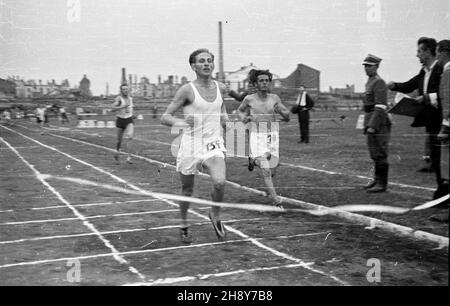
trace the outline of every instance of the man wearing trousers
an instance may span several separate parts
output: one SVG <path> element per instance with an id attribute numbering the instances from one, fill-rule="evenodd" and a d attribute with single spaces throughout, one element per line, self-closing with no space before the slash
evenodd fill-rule
<path id="1" fill-rule="evenodd" d="M 369 78 L 366 84 L 366 89 L 364 103 L 365 116 L 364 121 L 364 132 L 367 136 L 367 143 L 371 159 L 374 161 L 375 173 L 374 178 L 369 184 L 364 187 L 369 193 L 378 193 L 387 191 L 389 166 L 388 161 L 388 146 L 390 138 L 391 128 L 391 122 L 387 112 L 387 94 L 388 90 L 385 82 L 377 73 L 381 60 L 379 57 L 369 54 L 365 59 L 363 63 L 366 74 Z"/>
<path id="2" fill-rule="evenodd" d="M 309 143 L 309 130 L 310 116 L 309 112 L 314 106 L 314 101 L 307 93 L 303 85 L 299 87 L 300 93 L 298 97 L 297 102 L 293 109 L 292 113 L 297 113 L 299 122 L 300 134 L 300 139 L 297 143 Z"/>

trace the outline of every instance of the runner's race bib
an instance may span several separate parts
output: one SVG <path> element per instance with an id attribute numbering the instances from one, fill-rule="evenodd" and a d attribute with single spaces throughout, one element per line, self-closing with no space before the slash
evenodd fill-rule
<path id="1" fill-rule="evenodd" d="M 206 145 L 207 150 L 208 152 L 212 151 L 216 149 L 223 151 L 225 151 L 225 149 L 222 141 L 221 140 L 218 140 L 211 142 Z"/>

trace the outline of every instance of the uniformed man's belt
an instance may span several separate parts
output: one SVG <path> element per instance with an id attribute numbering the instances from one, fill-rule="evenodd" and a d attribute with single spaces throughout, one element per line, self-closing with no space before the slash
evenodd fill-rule
<path id="1" fill-rule="evenodd" d="M 385 110 L 387 110 L 387 106 L 382 104 L 378 104 L 374 105 L 364 105 L 364 111 L 367 113 L 373 112 L 376 109 L 374 108 L 379 108 Z"/>
<path id="2" fill-rule="evenodd" d="M 380 108 L 384 110 L 387 110 L 387 105 L 381 104 L 376 104 L 375 106 L 376 108 Z"/>

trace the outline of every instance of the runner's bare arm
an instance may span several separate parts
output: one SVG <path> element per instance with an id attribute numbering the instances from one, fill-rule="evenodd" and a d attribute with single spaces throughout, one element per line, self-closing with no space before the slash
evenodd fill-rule
<path id="1" fill-rule="evenodd" d="M 223 103 L 221 109 L 221 116 L 220 118 L 222 127 L 226 129 L 227 125 L 227 122 L 230 122 L 229 117 L 227 112 L 225 103 Z M 229 88 L 224 84 L 219 82 L 219 88 L 221 92 L 222 97 L 224 97 L 225 94 L 229 93 Z"/>
<path id="2" fill-rule="evenodd" d="M 163 125 L 172 126 L 176 125 L 183 126 L 187 124 L 186 120 L 179 118 L 175 117 L 174 114 L 176 112 L 185 105 L 189 103 L 193 100 L 192 96 L 192 92 L 187 84 L 181 87 L 176 93 L 172 101 L 167 108 L 165 112 L 162 116 L 160 120 Z"/>
<path id="3" fill-rule="evenodd" d="M 251 119 L 251 118 L 249 110 L 249 101 L 250 99 L 247 95 L 247 98 L 246 96 L 239 107 L 238 106 L 237 112 L 239 117 L 245 124 L 252 120 Z"/>
<path id="4" fill-rule="evenodd" d="M 221 109 L 221 124 L 224 129 L 227 129 L 227 123 L 231 122 L 230 121 L 229 117 L 227 112 L 225 103 L 223 103 Z"/>
<path id="5" fill-rule="evenodd" d="M 282 121 L 289 121 L 290 119 L 290 111 L 284 106 L 279 97 L 280 96 L 275 95 L 275 99 L 274 112 L 280 114 L 283 118 L 284 120 Z"/>

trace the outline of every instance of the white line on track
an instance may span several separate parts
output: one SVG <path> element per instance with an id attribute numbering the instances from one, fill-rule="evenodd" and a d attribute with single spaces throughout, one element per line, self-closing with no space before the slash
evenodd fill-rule
<path id="1" fill-rule="evenodd" d="M 345 211 L 334 210 L 330 213 L 337 217 L 367 226 L 367 229 L 373 229 L 377 228 L 382 229 L 397 235 L 421 240 L 430 241 L 438 244 L 437 249 L 448 248 L 450 238 L 415 229 L 379 219 Z M 330 209 L 327 207 L 312 203 L 305 202 L 300 200 L 282 197 L 283 200 L 294 205 L 309 209 Z M 50 134 L 52 136 L 74 142 L 79 143 L 109 151 L 115 152 L 115 150 L 107 147 L 76 139 L 54 134 Z M 236 188 L 254 193 L 262 196 L 266 196 L 265 192 L 249 187 L 243 186 L 231 181 L 226 181 L 226 183 Z M 155 164 L 165 168 L 175 169 L 176 167 L 167 163 L 162 162 L 138 155 L 131 154 L 136 158 L 144 160 L 152 164 Z M 206 174 L 200 173 L 199 176 L 210 177 Z"/>
<path id="2" fill-rule="evenodd" d="M 86 220 L 93 219 L 105 218 L 114 217 L 122 217 L 140 215 L 156 214 L 163 213 L 174 212 L 178 212 L 178 210 L 176 209 L 169 209 L 171 210 L 149 211 L 144 212 L 124 213 L 120 214 L 102 215 L 98 215 L 85 217 Z M 61 218 L 59 219 L 54 219 L 34 220 L 26 221 L 10 222 L 0 223 L 0 226 L 7 225 L 21 225 L 41 223 L 61 222 L 64 221 L 78 221 L 81 219 L 77 218 Z"/>
<path id="3" fill-rule="evenodd" d="M 81 204 L 72 204 L 73 207 L 87 207 L 100 206 L 119 205 L 123 205 L 127 204 L 132 203 L 151 202 L 158 201 L 158 199 L 145 199 L 143 200 L 132 200 L 128 201 L 112 202 L 93 203 Z M 35 211 L 50 210 L 54 209 L 67 208 L 67 206 L 63 205 L 58 205 L 56 206 L 38 207 L 28 208 L 13 210 L 6 210 L 0 211 L 0 213 L 17 213 L 25 211 Z"/>
<path id="4" fill-rule="evenodd" d="M 122 286 L 148 286 L 163 285 L 167 285 L 198 280 L 205 280 L 210 278 L 214 278 L 225 277 L 240 274 L 246 274 L 255 272 L 266 271 L 271 271 L 283 269 L 288 269 L 299 268 L 303 266 L 300 264 L 292 264 L 288 265 L 275 266 L 267 267 L 263 267 L 248 269 L 243 269 L 232 271 L 222 272 L 211 274 L 201 274 L 194 276 L 188 276 L 172 278 L 159 279 L 149 282 L 133 283 L 125 284 Z"/>
<path id="5" fill-rule="evenodd" d="M 129 271 L 137 275 L 141 280 L 145 280 L 145 277 L 137 270 L 133 267 L 123 258 L 112 244 L 100 234 L 93 224 L 86 220 L 86 218 L 74 207 L 55 189 L 47 182 L 41 178 L 42 174 L 31 164 L 26 160 L 23 157 L 20 153 L 16 150 L 6 141 L 0 137 L 0 140 L 8 146 L 36 175 L 37 179 L 45 186 L 62 202 L 67 205 L 68 208 L 72 210 L 72 211 L 86 227 L 96 234 L 98 238 L 102 241 L 105 246 L 112 251 L 112 255 L 116 261 L 120 263 L 128 266 Z"/>
<path id="6" fill-rule="evenodd" d="M 46 236 L 43 237 L 27 238 L 5 241 L 0 241 L 0 245 L 3 244 L 12 244 L 25 242 L 47 240 L 83 237 L 96 235 L 95 233 L 86 233 L 66 235 Z M 121 230 L 100 232 L 102 235 L 117 234 L 135 232 L 157 230 L 179 228 L 179 225 L 170 225 L 166 226 L 162 226 L 149 228 L 125 229 Z M 229 223 L 244 222 L 266 220 L 262 218 L 249 218 L 247 219 L 225 220 L 222 222 L 226 224 Z M 200 222 L 196 223 L 192 223 L 191 226 L 196 226 L 209 225 L 211 222 Z"/>
<path id="7" fill-rule="evenodd" d="M 242 238 L 244 239 L 239 239 L 223 241 L 219 242 L 212 242 L 199 244 L 195 244 L 161 248 L 153 249 L 141 250 L 137 250 L 122 252 L 117 253 L 119 256 L 136 255 L 148 253 L 164 252 L 169 251 L 185 249 L 199 248 L 206 247 L 229 244 L 253 242 L 257 240 L 268 239 L 266 238 Z M 45 264 L 63 261 L 74 260 L 79 260 L 94 259 L 98 258 L 114 256 L 115 253 L 103 253 L 99 254 L 82 256 L 75 257 L 65 258 L 50 259 L 16 263 L 10 264 L 0 265 L 0 269 L 21 266 L 25 266 Z M 287 239 L 291 238 L 313 236 L 329 234 L 326 232 L 321 232 L 319 233 L 299 234 L 291 236 L 285 236 L 275 237 L 272 239 Z M 306 268 L 312 272 L 321 272 L 310 267 L 315 264 L 312 262 L 302 262 L 304 261 L 296 263 L 301 267 Z M 339 282 L 343 285 L 347 284 L 341 281 Z"/>
<path id="8" fill-rule="evenodd" d="M 341 280 L 335 276 L 326 272 L 316 269 L 312 267 L 301 259 L 292 256 L 272 248 L 263 244 L 240 231 L 233 228 L 229 226 L 224 226 L 230 231 L 237 235 L 249 240 L 255 245 L 277 256 L 297 263 L 301 265 L 306 269 L 331 279 L 342 285 L 347 285 L 346 282 Z M 5 127 L 0 125 L 1 127 L 19 135 L 38 144 L 51 150 L 59 153 L 82 164 L 90 167 L 100 172 L 108 175 L 115 180 L 119 182 L 127 185 L 131 188 L 138 191 L 144 192 L 146 191 L 111 173 L 105 170 L 86 162 L 74 157 L 69 154 L 63 152 L 51 146 L 42 143 L 34 139 L 19 132 Z M 157 198 L 169 204 L 169 205 L 178 207 L 178 204 L 160 197 L 155 197 Z M 192 210 L 191 213 L 205 220 L 209 220 L 210 219 L 206 216 Z"/>

